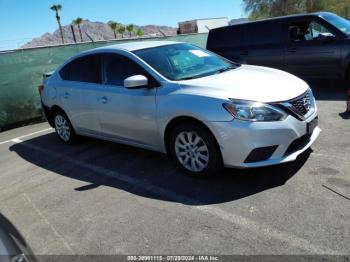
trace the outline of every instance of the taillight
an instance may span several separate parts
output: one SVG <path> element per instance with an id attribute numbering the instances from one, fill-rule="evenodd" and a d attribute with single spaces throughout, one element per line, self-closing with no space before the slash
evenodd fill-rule
<path id="1" fill-rule="evenodd" d="M 44 85 L 39 85 L 38 88 L 39 94 L 41 95 L 44 90 Z"/>

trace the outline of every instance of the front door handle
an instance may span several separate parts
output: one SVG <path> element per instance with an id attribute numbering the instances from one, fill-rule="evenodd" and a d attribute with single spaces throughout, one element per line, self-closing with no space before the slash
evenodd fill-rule
<path id="1" fill-rule="evenodd" d="M 105 96 L 102 97 L 98 100 L 103 104 L 107 104 L 110 100 Z"/>

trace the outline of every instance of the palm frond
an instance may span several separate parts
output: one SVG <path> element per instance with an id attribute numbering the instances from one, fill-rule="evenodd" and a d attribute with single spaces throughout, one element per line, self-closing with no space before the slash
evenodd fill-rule
<path id="1" fill-rule="evenodd" d="M 83 23 L 83 19 L 79 17 L 75 19 L 71 22 L 76 25 L 81 25 Z"/>
<path id="2" fill-rule="evenodd" d="M 56 12 L 63 10 L 62 9 L 62 5 L 60 4 L 55 4 L 51 6 L 50 9 Z"/>

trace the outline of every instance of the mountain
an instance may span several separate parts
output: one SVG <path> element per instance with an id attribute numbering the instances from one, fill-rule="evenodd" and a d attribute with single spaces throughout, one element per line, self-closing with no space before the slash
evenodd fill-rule
<path id="1" fill-rule="evenodd" d="M 84 20 L 81 28 L 82 30 L 83 42 L 87 41 L 91 41 L 89 35 L 94 41 L 103 40 L 109 40 L 114 39 L 114 35 L 108 24 L 101 22 L 92 22 L 88 20 Z M 61 39 L 59 30 L 57 30 L 53 33 L 46 33 L 40 37 L 33 39 L 19 48 L 29 48 L 43 46 L 56 45 L 61 44 Z M 177 35 L 177 28 L 167 26 L 147 25 L 145 26 L 136 26 L 136 28 L 141 28 L 144 32 L 146 36 L 162 36 L 162 32 L 166 35 Z M 63 26 L 63 31 L 65 43 L 74 43 L 74 40 L 70 25 L 65 25 L 67 26 Z M 80 37 L 79 32 L 77 26 L 74 26 L 74 30 L 77 42 L 80 42 Z M 126 31 L 124 34 L 124 38 L 129 37 L 129 32 Z M 118 34 L 118 40 L 122 37 Z"/>

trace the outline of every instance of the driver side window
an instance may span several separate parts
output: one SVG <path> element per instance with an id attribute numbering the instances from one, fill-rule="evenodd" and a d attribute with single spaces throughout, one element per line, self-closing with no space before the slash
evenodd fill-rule
<path id="1" fill-rule="evenodd" d="M 312 21 L 309 26 L 307 34 L 305 35 L 305 39 L 308 41 L 312 41 L 317 40 L 323 37 L 332 36 L 334 36 L 327 28 L 320 24 L 314 21 Z"/>
<path id="2" fill-rule="evenodd" d="M 303 42 L 309 42 L 321 40 L 324 38 L 332 36 L 334 37 L 334 34 L 329 31 L 326 27 L 315 21 L 298 21 L 291 23 L 289 26 L 289 36 L 290 42 L 294 43 Z"/>
<path id="3" fill-rule="evenodd" d="M 116 54 L 104 54 L 102 56 L 103 80 L 103 84 L 108 85 L 112 85 L 122 87 L 124 86 L 124 80 L 131 76 L 138 75 L 142 75 L 149 78 L 149 74 L 140 66 L 136 63 L 130 59 L 124 56 Z"/>

